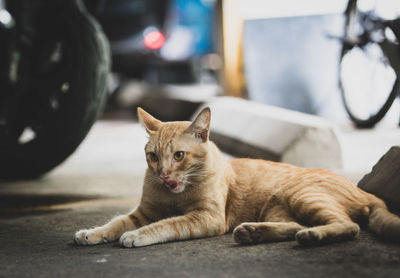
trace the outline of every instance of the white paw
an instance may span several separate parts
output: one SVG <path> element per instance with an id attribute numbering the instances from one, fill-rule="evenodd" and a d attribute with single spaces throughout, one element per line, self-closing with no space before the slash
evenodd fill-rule
<path id="1" fill-rule="evenodd" d="M 84 229 L 77 232 L 76 233 L 74 237 L 74 240 L 77 245 L 92 245 L 101 243 L 106 242 L 108 242 L 107 238 L 103 235 L 99 229 L 93 228 L 95 229 Z"/>
<path id="2" fill-rule="evenodd" d="M 146 239 L 146 236 L 141 234 L 139 230 L 135 230 L 133 231 L 125 232 L 120 238 L 120 244 L 125 247 L 131 248 L 132 247 L 137 247 L 144 246 L 152 244 L 153 243 L 149 241 L 149 238 Z"/>

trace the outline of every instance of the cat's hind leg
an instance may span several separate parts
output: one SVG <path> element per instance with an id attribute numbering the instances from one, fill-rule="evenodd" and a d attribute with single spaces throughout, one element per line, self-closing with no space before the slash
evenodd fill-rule
<path id="1" fill-rule="evenodd" d="M 305 228 L 299 224 L 295 222 L 250 222 L 248 223 L 243 223 L 236 227 L 233 232 L 233 238 L 235 242 L 242 244 L 249 244 L 265 242 L 272 242 L 281 241 L 294 240 L 296 233 Z"/>
<path id="2" fill-rule="evenodd" d="M 338 222 L 325 225 L 319 226 L 303 229 L 297 232 L 295 236 L 297 241 L 301 245 L 319 245 L 325 243 L 342 241 L 346 240 L 350 240 L 356 237 L 360 230 L 359 226 L 355 223 L 350 221 L 342 222 Z"/>
<path id="3" fill-rule="evenodd" d="M 340 205 L 327 202 L 319 206 L 316 204 L 308 208 L 306 214 L 311 223 L 317 223 L 320 225 L 303 229 L 297 232 L 296 237 L 297 242 L 301 245 L 318 245 L 326 243 L 353 239 L 358 235 L 360 230 L 359 225 L 352 221 L 350 217 L 346 214 L 345 210 L 340 208 Z"/>
<path id="4" fill-rule="evenodd" d="M 233 238 L 235 242 L 242 244 L 251 244 L 265 242 L 272 242 L 281 241 L 294 240 L 297 232 L 305 228 L 305 227 L 294 221 L 291 215 L 281 206 L 276 206 L 268 211 L 264 218 L 268 222 L 255 222 L 243 223 L 236 227 L 233 232 Z"/>

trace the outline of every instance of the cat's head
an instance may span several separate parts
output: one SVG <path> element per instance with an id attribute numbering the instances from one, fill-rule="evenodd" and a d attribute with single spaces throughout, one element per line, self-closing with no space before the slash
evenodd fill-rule
<path id="1" fill-rule="evenodd" d="M 148 142 L 145 147 L 146 158 L 149 168 L 153 174 L 155 181 L 166 187 L 173 193 L 181 193 L 189 186 L 200 183 L 205 177 L 206 173 L 206 163 L 208 151 L 209 135 L 209 130 L 211 113 L 208 107 L 201 111 L 193 122 L 161 122 L 142 109 L 138 107 L 138 117 L 149 135 Z"/>

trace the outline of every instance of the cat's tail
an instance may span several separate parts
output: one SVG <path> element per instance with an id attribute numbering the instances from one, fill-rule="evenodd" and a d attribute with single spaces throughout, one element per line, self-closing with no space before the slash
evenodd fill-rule
<path id="1" fill-rule="evenodd" d="M 388 211 L 387 207 L 383 201 L 372 195 L 370 197 L 370 203 L 369 208 L 370 210 L 368 227 L 381 238 L 394 241 L 400 241 L 400 217 Z"/>

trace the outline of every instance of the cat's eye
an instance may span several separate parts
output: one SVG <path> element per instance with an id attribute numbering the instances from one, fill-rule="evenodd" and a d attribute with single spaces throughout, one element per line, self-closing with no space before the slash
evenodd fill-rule
<path id="1" fill-rule="evenodd" d="M 174 160 L 179 161 L 180 161 L 184 158 L 184 154 L 185 155 L 183 151 L 177 151 L 179 152 L 175 152 L 174 155 Z"/>
<path id="2" fill-rule="evenodd" d="M 158 159 L 157 155 L 153 152 L 149 152 L 148 155 L 149 159 L 153 162 L 157 162 L 158 160 Z"/>

